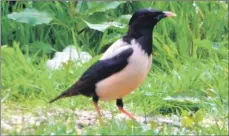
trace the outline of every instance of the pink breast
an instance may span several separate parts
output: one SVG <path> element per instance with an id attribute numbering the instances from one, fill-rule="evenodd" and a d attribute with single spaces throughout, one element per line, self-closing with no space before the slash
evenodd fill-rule
<path id="1" fill-rule="evenodd" d="M 129 67 L 126 67 L 125 69 L 118 73 L 113 75 L 110 77 L 98 83 L 96 93 L 97 91 L 97 95 L 103 100 L 112 100 L 124 97 L 125 96 L 132 92 L 134 90 L 141 85 L 145 78 L 147 74 L 146 72 L 145 74 L 139 73 L 133 73 L 133 70 L 135 69 L 130 69 L 130 65 Z"/>

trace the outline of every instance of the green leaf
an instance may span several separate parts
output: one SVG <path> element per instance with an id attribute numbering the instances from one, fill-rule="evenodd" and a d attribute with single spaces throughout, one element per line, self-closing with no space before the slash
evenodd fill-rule
<path id="1" fill-rule="evenodd" d="M 88 8 L 88 2 L 84 1 L 78 1 L 77 5 L 76 10 L 77 13 L 81 13 L 85 12 Z"/>
<path id="2" fill-rule="evenodd" d="M 189 116 L 189 113 L 185 110 L 183 111 L 182 112 L 181 119 L 181 123 L 186 127 L 190 128 L 193 127 L 194 123 L 194 120 L 192 116 Z"/>
<path id="3" fill-rule="evenodd" d="M 32 8 L 28 8 L 23 11 L 21 12 L 14 12 L 8 15 L 7 17 L 18 22 L 21 22 L 29 24 L 33 26 L 35 26 L 41 24 L 48 24 L 52 19 L 51 15 L 50 14 L 46 12 L 42 12 Z"/>
<path id="4" fill-rule="evenodd" d="M 125 28 L 126 25 L 116 22 L 106 22 L 99 24 L 94 24 L 90 23 L 85 20 L 83 20 L 89 28 L 103 32 L 108 28 L 112 26 L 113 27 L 121 28 Z"/>
<path id="5" fill-rule="evenodd" d="M 198 110 L 194 115 L 194 119 L 196 123 L 200 123 L 203 119 L 204 118 L 204 114 L 202 110 Z"/>
<path id="6" fill-rule="evenodd" d="M 133 15 L 128 14 L 126 15 L 122 15 L 116 20 L 119 22 L 124 24 L 128 24 L 130 19 L 132 16 Z"/>
<path id="7" fill-rule="evenodd" d="M 150 8 L 148 7 L 152 6 L 153 1 L 138 1 L 134 3 L 132 3 L 133 5 L 136 9 L 136 10 L 146 8 Z"/>
<path id="8" fill-rule="evenodd" d="M 186 127 L 191 128 L 189 127 L 193 127 L 194 123 L 193 119 L 191 117 L 185 116 L 186 117 L 182 117 L 181 120 L 182 124 Z"/>
<path id="9" fill-rule="evenodd" d="M 98 1 L 96 2 L 91 2 L 91 6 L 88 10 L 83 13 L 86 14 L 93 14 L 97 12 L 102 12 L 113 9 L 117 8 L 119 5 L 125 3 L 125 1 L 121 1 L 109 2 L 102 2 Z"/>
<path id="10" fill-rule="evenodd" d="M 82 19 L 87 20 L 85 21 L 89 22 L 93 24 L 99 24 L 105 22 L 106 22 L 106 21 L 111 19 L 112 18 L 108 16 L 108 15 L 101 12 L 97 12 L 99 13 L 96 13 L 92 15 L 86 17 L 86 16 Z"/>

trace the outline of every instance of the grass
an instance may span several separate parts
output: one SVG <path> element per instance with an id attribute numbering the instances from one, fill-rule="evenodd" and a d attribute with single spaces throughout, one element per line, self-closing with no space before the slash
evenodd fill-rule
<path id="1" fill-rule="evenodd" d="M 101 48 L 105 48 L 114 40 L 125 33 L 126 29 L 108 28 L 105 32 L 101 32 L 87 28 L 82 34 L 78 35 L 77 32 L 84 28 L 76 24 L 76 18 L 74 10 L 76 2 L 54 2 L 52 3 L 32 2 L 33 6 L 38 9 L 50 12 L 56 18 L 48 25 L 43 24 L 34 27 L 27 24 L 14 21 L 7 18 L 7 14 L 9 14 L 9 2 L 2 2 L 2 45 L 9 45 L 7 46 L 1 46 L 2 64 L 2 106 L 7 108 L 2 113 L 2 120 L 10 120 L 11 115 L 17 115 L 15 111 L 19 111 L 18 117 L 30 113 L 38 118 L 37 111 L 48 119 L 41 121 L 39 125 L 25 122 L 21 127 L 14 125 L 12 130 L 2 129 L 4 134 L 38 134 L 54 135 L 73 134 L 134 135 L 169 135 L 178 134 L 183 135 L 195 133 L 199 135 L 206 134 L 225 135 L 229 132 L 227 127 L 228 115 L 228 25 L 227 8 L 224 3 L 216 2 L 196 2 L 199 10 L 190 2 L 183 3 L 179 2 L 142 2 L 124 3 L 116 8 L 107 11 L 108 19 L 113 20 L 119 16 L 125 14 L 131 14 L 133 11 L 143 7 L 152 7 L 165 10 L 170 10 L 178 14 L 176 19 L 172 19 L 162 20 L 156 27 L 154 31 L 154 60 L 152 68 L 148 77 L 142 86 L 134 91 L 132 94 L 124 98 L 125 107 L 130 111 L 136 115 L 144 117 L 146 115 L 152 117 L 161 115 L 165 117 L 174 115 L 178 116 L 181 122 L 181 127 L 175 127 L 168 124 L 159 125 L 159 122 L 148 122 L 149 129 L 145 130 L 142 125 L 137 124 L 129 120 L 116 120 L 118 119 L 105 120 L 107 125 L 97 124 L 86 126 L 81 131 L 75 127 L 75 123 L 79 118 L 69 111 L 74 111 L 77 109 L 89 111 L 94 111 L 94 107 L 91 103 L 91 99 L 82 96 L 71 98 L 62 99 L 51 105 L 46 102 L 67 88 L 78 79 L 85 70 L 99 57 Z M 59 51 L 69 44 L 73 44 L 81 49 L 89 52 L 95 58 L 85 64 L 76 66 L 69 62 L 64 69 L 50 71 L 45 65 L 46 61 L 52 56 L 52 53 L 39 51 L 34 46 L 39 46 L 40 44 L 49 45 L 56 50 Z M 106 103 L 101 101 L 99 104 L 101 109 L 111 111 L 114 117 L 118 114 L 118 110 L 115 105 L 114 101 Z M 13 7 L 13 11 L 22 11 L 23 4 L 28 7 L 32 3 L 26 2 L 18 2 Z M 203 124 L 204 120 L 211 120 L 208 118 L 213 118 L 213 122 Z M 56 115 L 48 116 L 50 112 L 56 113 Z M 108 39 L 114 35 L 118 35 L 113 39 Z M 174 128 L 179 130 L 175 133 Z M 192 112 L 191 115 L 186 112 Z M 57 112 L 60 110 L 65 112 Z"/>

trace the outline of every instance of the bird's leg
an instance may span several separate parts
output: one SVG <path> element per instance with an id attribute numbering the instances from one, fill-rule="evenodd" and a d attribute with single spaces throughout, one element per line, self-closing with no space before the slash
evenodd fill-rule
<path id="1" fill-rule="evenodd" d="M 104 125 L 102 124 L 104 124 L 101 118 L 102 116 L 101 111 L 100 113 L 100 108 L 98 107 L 98 103 L 99 97 L 95 94 L 93 97 L 93 103 L 98 114 L 98 116 L 100 124 Z"/>
<path id="2" fill-rule="evenodd" d="M 100 118 L 102 116 L 99 108 L 97 103 L 95 102 L 93 102 L 94 105 L 99 116 Z"/>
<path id="3" fill-rule="evenodd" d="M 136 119 L 128 112 L 124 109 L 123 108 L 123 103 L 122 99 L 117 99 L 116 102 L 116 104 L 121 112 L 125 114 L 130 118 L 131 118 L 131 119 L 136 121 Z"/>
<path id="4" fill-rule="evenodd" d="M 100 108 L 98 106 L 98 101 L 99 99 L 97 95 L 94 95 L 93 98 L 93 103 L 97 112 L 99 116 L 100 119 L 102 115 L 101 116 Z"/>

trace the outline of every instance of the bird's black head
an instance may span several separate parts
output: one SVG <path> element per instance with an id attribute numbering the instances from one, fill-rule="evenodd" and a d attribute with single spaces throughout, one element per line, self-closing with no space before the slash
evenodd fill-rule
<path id="1" fill-rule="evenodd" d="M 163 18 L 168 17 L 172 17 L 177 15 L 171 12 L 155 10 L 156 9 L 143 9 L 135 12 L 129 22 L 129 29 L 127 35 L 126 34 L 123 38 L 124 42 L 131 43 L 132 38 L 133 39 L 137 40 L 138 44 L 139 42 L 141 46 L 144 51 L 149 55 L 151 55 L 152 51 L 152 32 L 155 25 Z"/>
<path id="2" fill-rule="evenodd" d="M 142 9 L 137 11 L 133 14 L 133 15 L 129 22 L 129 31 L 133 32 L 131 33 L 136 33 L 141 35 L 141 34 L 143 35 L 147 33 L 152 33 L 152 31 L 155 25 L 162 19 L 166 17 L 172 17 L 177 15 L 171 12 L 165 11 L 161 11 L 154 9 Z"/>

